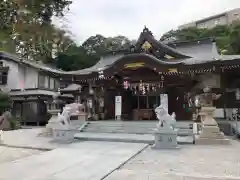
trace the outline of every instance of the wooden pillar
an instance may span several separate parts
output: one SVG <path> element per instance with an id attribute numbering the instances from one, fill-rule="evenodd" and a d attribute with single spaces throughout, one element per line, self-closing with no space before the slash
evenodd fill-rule
<path id="1" fill-rule="evenodd" d="M 140 96 L 138 94 L 138 109 L 140 109 L 140 102 L 139 102 L 140 100 Z"/>

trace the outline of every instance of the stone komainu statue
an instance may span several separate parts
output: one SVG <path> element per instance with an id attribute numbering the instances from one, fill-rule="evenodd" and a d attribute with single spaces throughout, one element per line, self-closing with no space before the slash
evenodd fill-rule
<path id="1" fill-rule="evenodd" d="M 159 121 L 158 128 L 164 127 L 168 127 L 174 129 L 174 124 L 176 123 L 175 114 L 174 112 L 171 116 L 170 116 L 167 112 L 161 104 L 160 106 L 155 109 L 155 112 L 157 117 Z"/>

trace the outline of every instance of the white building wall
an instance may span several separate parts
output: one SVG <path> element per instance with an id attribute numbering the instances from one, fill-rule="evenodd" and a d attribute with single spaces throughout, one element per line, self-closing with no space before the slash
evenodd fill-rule
<path id="1" fill-rule="evenodd" d="M 31 88 L 37 88 L 38 84 L 38 71 L 36 71 L 36 69 L 19 64 L 12 61 L 0 60 L 3 62 L 3 66 L 8 66 L 9 68 L 7 83 L 6 87 L 9 89 L 19 89 L 26 88 L 24 89 Z"/>
<path id="2" fill-rule="evenodd" d="M 38 88 L 38 71 L 36 71 L 36 69 L 30 67 L 24 66 L 26 67 L 21 66 L 23 67 L 19 67 L 19 69 L 24 69 L 25 73 L 24 74 L 24 88 L 28 89 L 29 88 Z"/>

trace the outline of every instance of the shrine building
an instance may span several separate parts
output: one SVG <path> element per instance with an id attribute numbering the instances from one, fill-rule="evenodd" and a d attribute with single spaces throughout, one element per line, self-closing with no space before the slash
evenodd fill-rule
<path id="1" fill-rule="evenodd" d="M 43 64 L 18 58 L 18 57 L 4 52 L 0 52 L 0 89 L 9 93 L 13 101 L 13 106 L 12 113 L 24 123 L 35 121 L 39 124 L 47 123 L 49 119 L 47 112 L 53 106 L 52 102 L 58 97 L 62 106 L 67 103 L 75 102 L 84 103 L 89 120 L 112 120 L 116 119 L 127 120 L 156 120 L 154 109 L 161 104 L 167 109 L 169 114 L 175 112 L 177 121 L 186 120 L 192 120 L 192 110 L 189 104 L 189 94 L 198 94 L 205 87 L 210 87 L 217 93 L 223 94 L 219 99 L 214 102 L 218 112 L 223 119 L 227 119 L 231 117 L 234 108 L 240 108 L 240 55 L 223 55 L 219 54 L 216 42 L 212 38 L 189 41 L 162 42 L 155 39 L 150 29 L 144 28 L 135 44 L 128 48 L 123 48 L 116 51 L 106 52 L 96 64 L 89 68 L 80 70 L 67 72 L 51 68 Z"/>
<path id="2" fill-rule="evenodd" d="M 145 27 L 140 36 L 136 44 L 127 49 L 121 49 L 109 52 L 102 56 L 98 63 L 89 68 L 76 71 L 66 72 L 63 75 L 61 81 L 64 86 L 62 93 L 68 89 L 68 93 L 72 93 L 78 102 L 85 103 L 91 118 L 97 120 L 112 120 L 118 118 L 122 120 L 156 120 L 154 109 L 162 103 L 168 110 L 169 114 L 176 112 L 176 120 L 192 120 L 192 113 L 188 98 L 188 93 L 198 93 L 205 87 L 210 87 L 215 91 L 222 94 L 221 98 L 216 101 L 215 105 L 223 118 L 226 118 L 227 110 L 238 107 L 240 96 L 238 88 L 240 88 L 239 74 L 240 62 L 240 55 L 223 55 L 219 54 L 215 40 L 210 38 L 190 41 L 161 42 L 155 39 L 151 31 Z M 116 107 L 117 103 L 120 103 L 120 107 Z M 71 89 L 70 87 L 76 87 Z"/>

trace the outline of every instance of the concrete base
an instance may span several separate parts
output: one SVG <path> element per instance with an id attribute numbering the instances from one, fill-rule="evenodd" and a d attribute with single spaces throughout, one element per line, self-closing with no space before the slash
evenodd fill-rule
<path id="1" fill-rule="evenodd" d="M 199 144 L 204 145 L 204 144 L 208 145 L 215 144 L 213 145 L 220 144 L 230 144 L 230 140 L 226 138 L 224 134 L 222 133 L 217 125 L 212 125 L 206 126 L 208 125 L 203 125 L 202 131 L 201 131 L 200 135 L 196 135 L 195 138 L 195 144 Z"/>
<path id="2" fill-rule="evenodd" d="M 49 137 L 53 136 L 53 132 L 52 128 L 55 127 L 56 124 L 58 124 L 58 113 L 60 113 L 60 110 L 56 109 L 57 110 L 50 110 L 49 112 L 52 116 L 50 120 L 48 121 L 48 125 L 47 123 L 45 130 L 44 128 L 42 132 L 41 135 L 45 137 Z"/>
<path id="3" fill-rule="evenodd" d="M 196 135 L 195 138 L 195 144 L 208 145 L 215 144 L 213 145 L 220 144 L 229 144 L 230 142 L 230 140 L 225 137 L 225 136 L 220 130 L 216 121 L 213 116 L 213 112 L 214 112 L 216 108 L 214 107 L 202 107 L 200 114 L 202 123 L 202 130 L 199 135 Z"/>
<path id="4" fill-rule="evenodd" d="M 163 127 L 162 129 L 158 129 L 154 132 L 155 144 L 151 147 L 154 149 L 176 149 L 178 148 L 177 137 L 177 131 L 167 127 L 168 128 Z"/>
<path id="5" fill-rule="evenodd" d="M 230 144 L 230 140 L 226 138 L 224 139 L 208 138 L 202 138 L 198 136 L 196 136 L 195 140 L 195 144 L 198 145 L 228 145 Z"/>
<path id="6" fill-rule="evenodd" d="M 53 136 L 54 140 L 62 143 L 70 143 L 74 141 L 74 137 L 75 133 L 74 131 L 69 129 L 70 130 L 57 129 L 53 129 Z"/>

